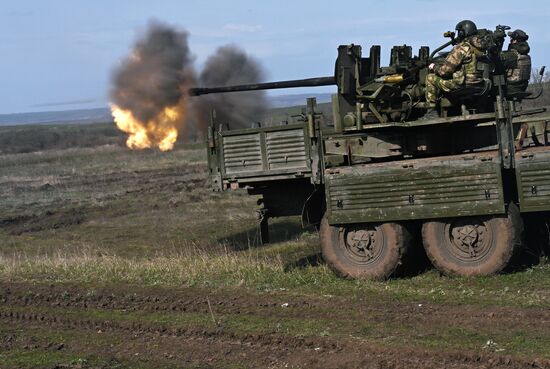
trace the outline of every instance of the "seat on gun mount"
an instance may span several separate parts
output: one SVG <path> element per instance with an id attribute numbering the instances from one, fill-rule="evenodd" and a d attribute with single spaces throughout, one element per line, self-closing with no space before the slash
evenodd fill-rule
<path id="1" fill-rule="evenodd" d="M 445 93 L 445 96 L 452 100 L 461 99 L 467 99 L 471 97 L 479 97 L 487 95 L 491 91 L 492 85 L 491 81 L 487 79 L 483 81 L 477 85 L 473 85 L 467 86 Z"/>

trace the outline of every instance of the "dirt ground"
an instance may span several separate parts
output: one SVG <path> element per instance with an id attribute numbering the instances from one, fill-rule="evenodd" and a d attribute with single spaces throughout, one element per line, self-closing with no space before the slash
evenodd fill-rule
<path id="1" fill-rule="evenodd" d="M 300 337 L 280 331 L 251 333 L 224 326 L 223 316 L 241 316 L 284 321 L 304 319 L 328 320 L 331 327 L 361 324 L 375 318 L 377 323 L 414 327 L 401 334 L 413 337 L 433 334 L 439 326 L 452 325 L 482 330 L 497 326 L 513 330 L 546 331 L 550 323 L 550 312 L 545 309 L 524 310 L 507 308 L 485 308 L 447 305 L 369 301 L 368 297 L 357 300 L 342 298 L 306 296 L 291 296 L 283 292 L 259 296 L 251 293 L 201 290 L 187 288 L 172 290 L 123 286 L 95 288 L 93 293 L 79 286 L 18 283 L 1 283 L 0 288 L 0 322 L 2 329 L 0 349 L 54 351 L 100 357 L 105 361 L 101 367 L 121 367 L 134 364 L 150 367 L 168 367 L 337 368 L 550 368 L 549 359 L 531 359 L 491 353 L 478 354 L 455 349 L 441 350 L 404 345 L 390 346 L 384 343 L 388 337 L 377 337 L 365 341 L 354 337 Z M 210 316 L 212 321 L 205 320 L 204 324 L 186 324 L 185 316 Z M 68 364 L 61 367 L 76 367 L 83 364 Z M 44 330 L 54 337 L 44 336 Z"/>

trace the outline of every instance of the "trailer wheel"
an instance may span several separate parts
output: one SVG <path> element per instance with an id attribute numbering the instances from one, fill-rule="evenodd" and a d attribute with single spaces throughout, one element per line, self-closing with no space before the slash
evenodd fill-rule
<path id="1" fill-rule="evenodd" d="M 348 278 L 364 278 L 382 280 L 399 273 L 399 269 L 411 243 L 411 235 L 406 227 L 398 223 L 364 224 L 357 224 L 342 226 L 331 226 L 324 217 L 320 227 L 320 235 L 322 254 L 325 261 L 331 269 L 341 276 Z"/>
<path id="2" fill-rule="evenodd" d="M 446 275 L 467 276 L 476 276 L 489 275 L 501 272 L 509 265 L 512 259 L 520 251 L 523 224 L 516 205 L 510 204 L 507 215 L 499 216 L 488 216 L 453 218 L 424 222 L 422 229 L 422 237 L 426 253 L 435 267 Z"/>

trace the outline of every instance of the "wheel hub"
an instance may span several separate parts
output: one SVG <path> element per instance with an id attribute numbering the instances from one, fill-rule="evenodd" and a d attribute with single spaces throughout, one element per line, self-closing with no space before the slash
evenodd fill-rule
<path id="1" fill-rule="evenodd" d="M 449 235 L 453 254 L 464 260 L 469 260 L 478 259 L 484 256 L 488 250 L 488 246 L 491 237 L 488 234 L 486 225 L 482 222 L 466 223 L 468 222 L 456 222 L 450 225 L 450 230 Z"/>
<path id="2" fill-rule="evenodd" d="M 459 244 L 460 246 L 467 247 L 469 252 L 473 256 L 475 256 L 476 251 L 475 249 L 478 244 L 480 234 L 479 234 L 477 226 L 470 225 L 466 225 L 461 227 L 455 227 L 452 232 L 453 238 L 454 238 L 454 242 Z"/>
<path id="3" fill-rule="evenodd" d="M 348 232 L 347 238 L 347 242 L 349 246 L 359 253 L 363 252 L 367 259 L 371 259 L 373 256 L 372 249 L 374 245 L 375 241 L 375 231 L 361 230 L 354 231 Z"/>
<path id="4" fill-rule="evenodd" d="M 342 229 L 343 235 L 344 246 L 349 257 L 359 263 L 371 262 L 379 256 L 382 248 L 379 244 L 382 240 L 381 240 L 375 227 L 369 228 L 371 227 L 365 228 L 358 226 L 355 228 Z"/>

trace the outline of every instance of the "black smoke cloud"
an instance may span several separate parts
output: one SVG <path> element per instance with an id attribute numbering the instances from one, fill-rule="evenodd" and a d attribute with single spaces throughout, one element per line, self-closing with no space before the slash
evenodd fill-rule
<path id="1" fill-rule="evenodd" d="M 188 44 L 188 32 L 157 22 L 152 22 L 144 34 L 138 39 L 131 53 L 112 74 L 111 101 L 122 109 L 131 111 L 134 117 L 144 124 L 152 124 L 153 120 L 165 107 L 179 105 L 186 111 L 182 119 L 187 120 L 176 123 L 180 138 L 194 140 L 203 138 L 210 121 L 210 113 L 213 108 L 216 112 L 217 120 L 233 129 L 247 127 L 264 117 L 267 105 L 264 91 L 230 93 L 206 95 L 189 99 L 186 95 L 187 89 L 196 85 L 210 87 L 263 82 L 263 72 L 259 63 L 235 45 L 220 47 L 207 60 L 198 78 L 193 68 L 193 57 Z"/>
<path id="2" fill-rule="evenodd" d="M 180 103 L 186 88 L 193 83 L 192 59 L 187 39 L 188 33 L 163 24 L 152 22 L 143 37 L 137 41 L 132 52 L 113 73 L 113 86 L 111 92 L 111 100 L 122 109 L 130 110 L 137 119 L 145 123 L 156 117 L 166 106 L 174 106 Z"/>
<path id="3" fill-rule="evenodd" d="M 249 127 L 264 116 L 268 105 L 264 91 L 252 91 L 250 92 L 236 92 L 206 95 L 196 98 L 193 103 L 193 111 L 199 126 L 199 131 L 204 132 L 209 122 L 211 109 L 216 109 L 216 121 L 228 125 L 231 129 Z M 206 87 L 227 86 L 262 82 L 264 74 L 260 65 L 257 61 L 235 45 L 219 47 L 214 54 L 207 59 L 198 79 L 200 85 Z"/>

